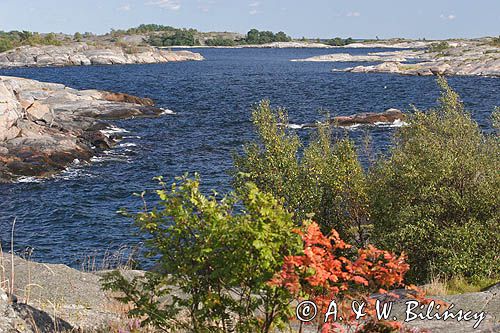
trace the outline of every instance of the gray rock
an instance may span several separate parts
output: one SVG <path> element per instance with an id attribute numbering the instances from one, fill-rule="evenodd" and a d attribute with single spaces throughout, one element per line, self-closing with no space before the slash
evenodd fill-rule
<path id="1" fill-rule="evenodd" d="M 380 64 L 365 66 L 358 66 L 340 70 L 341 71 L 360 73 L 394 73 L 408 75 L 428 76 L 433 75 L 472 75 L 500 77 L 500 48 L 488 44 L 483 41 L 470 42 L 466 44 L 462 43 L 450 44 L 450 48 L 446 49 L 441 52 L 425 52 L 421 50 L 414 51 L 392 52 L 381 52 L 370 55 L 378 57 L 378 61 L 384 61 Z M 404 63 L 401 59 L 397 59 L 397 54 L 406 59 L 412 58 L 421 61 L 417 63 Z M 363 58 L 353 56 L 352 59 L 359 59 L 355 61 L 363 61 Z"/>
<path id="2" fill-rule="evenodd" d="M 73 44 L 61 46 L 23 46 L 0 54 L 0 68 L 5 67 L 31 67 L 64 66 L 99 65 L 126 64 L 145 63 L 158 63 L 176 61 L 197 61 L 205 59 L 200 54 L 187 51 L 168 51 L 146 46 L 131 46 L 128 50 L 111 44 L 106 44 L 102 46 L 94 46 L 83 43 L 73 43 Z"/>
<path id="3" fill-rule="evenodd" d="M 107 126 L 102 120 L 157 116 L 162 113 L 161 109 L 155 108 L 152 100 L 118 93 L 105 92 L 94 90 L 79 91 L 60 84 L 47 83 L 19 78 L 0 76 L 0 182 L 6 182 L 21 176 L 49 176 L 62 170 L 74 160 L 87 161 L 100 149 L 106 149 L 113 145 L 113 139 L 105 137 L 100 131 Z"/>

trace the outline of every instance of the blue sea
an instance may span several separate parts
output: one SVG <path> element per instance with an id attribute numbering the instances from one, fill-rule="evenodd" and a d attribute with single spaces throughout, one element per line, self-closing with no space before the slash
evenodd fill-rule
<path id="1" fill-rule="evenodd" d="M 73 165 L 56 177 L 44 180 L 24 179 L 12 184 L 0 184 L 0 239 L 5 250 L 10 247 L 10 233 L 12 221 L 16 216 L 15 249 L 20 251 L 28 246 L 34 248 L 33 259 L 38 261 L 64 263 L 78 268 L 86 258 L 96 256 L 97 260 L 126 246 L 133 246 L 141 242 L 131 220 L 116 213 L 120 209 L 139 210 L 143 202 L 132 193 L 156 188 L 153 177 L 161 175 L 168 181 L 186 172 L 197 172 L 201 174 L 204 190 L 215 189 L 222 193 L 230 189 L 230 177 L 228 173 L 232 166 L 232 154 L 241 150 L 243 144 L 255 137 L 250 119 L 252 105 L 263 99 L 270 99 L 273 105 L 285 107 L 288 111 L 291 123 L 299 125 L 324 119 L 325 115 L 349 115 L 362 112 L 381 112 L 391 107 L 410 112 L 413 106 L 424 109 L 435 106 L 439 92 L 434 78 L 383 74 L 364 74 L 332 72 L 333 68 L 351 67 L 361 63 L 293 62 L 289 60 L 337 52 L 360 54 L 382 51 L 377 49 L 193 49 L 205 57 L 206 61 L 141 65 L 50 68 L 28 68 L 0 70 L 0 74 L 61 83 L 74 88 L 108 90 L 152 98 L 158 106 L 176 112 L 155 118 L 114 121 L 112 130 L 124 136 L 118 146 L 95 157 L 90 164 L 82 163 Z M 495 105 L 499 105 L 500 83 L 499 78 L 471 77 L 451 77 L 448 82 L 462 97 L 467 108 L 485 130 L 490 129 L 490 117 Z M 368 132 L 377 151 L 384 152 L 389 147 L 397 127 L 379 126 L 367 128 L 358 127 L 347 130 L 354 140 L 361 142 Z M 307 139 L 312 130 L 300 129 L 299 134 Z"/>

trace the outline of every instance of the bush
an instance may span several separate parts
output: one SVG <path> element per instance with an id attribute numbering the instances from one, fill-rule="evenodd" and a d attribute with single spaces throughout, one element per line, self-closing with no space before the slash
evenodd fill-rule
<path id="1" fill-rule="evenodd" d="M 354 40 L 351 38 L 343 39 L 339 37 L 335 37 L 337 38 L 327 40 L 325 43 L 332 46 L 343 46 L 348 45 L 354 43 Z"/>
<path id="2" fill-rule="evenodd" d="M 247 34 L 245 40 L 246 44 L 263 44 L 275 42 L 288 42 L 292 40 L 288 35 L 281 31 L 275 34 L 271 31 L 260 31 L 256 29 L 251 29 Z"/>
<path id="3" fill-rule="evenodd" d="M 368 207 L 367 186 L 362 168 L 358 160 L 354 144 L 345 137 L 333 142 L 330 127 L 321 124 L 308 145 L 302 150 L 303 144 L 295 132 L 288 130 L 288 119 L 285 109 L 272 110 L 268 101 L 263 101 L 254 108 L 252 118 L 259 137 L 256 141 L 245 146 L 243 154 L 234 156 L 234 186 L 239 189 L 247 181 L 252 181 L 261 189 L 268 192 L 281 199 L 288 210 L 294 213 L 294 218 L 297 224 L 311 216 L 326 231 L 335 228 L 345 240 L 357 242 L 359 246 L 366 242 L 364 227 L 369 221 Z"/>
<path id="4" fill-rule="evenodd" d="M 495 47 L 500 47 L 500 36 L 496 37 L 493 37 L 489 43 L 488 44 Z"/>
<path id="5" fill-rule="evenodd" d="M 384 332 L 393 332 L 399 325 L 395 323 L 373 323 L 376 319 L 374 308 L 375 300 L 369 297 L 374 293 L 386 293 L 389 288 L 399 287 L 403 286 L 403 278 L 409 267 L 405 260 L 405 255 L 398 256 L 371 246 L 353 251 L 350 245 L 344 242 L 333 229 L 328 236 L 323 235 L 316 223 L 309 223 L 302 234 L 304 253 L 300 255 L 286 257 L 282 271 L 271 281 L 271 285 L 286 286 L 294 296 L 300 299 L 312 300 L 318 307 L 318 313 L 325 314 L 331 301 L 335 300 L 339 310 L 338 316 L 343 318 L 342 326 L 334 322 L 331 317 L 326 323 L 323 318 L 317 323 L 319 332 L 344 332 L 352 331 L 347 328 L 350 324 L 356 332 L 375 332 L 374 327 L 385 328 Z M 350 306 L 352 300 L 365 301 L 369 306 L 366 312 L 367 316 L 362 324 L 356 321 Z M 353 260 L 346 259 L 347 252 L 356 252 Z"/>
<path id="6" fill-rule="evenodd" d="M 160 35 L 152 35 L 148 37 L 147 44 L 154 46 L 195 46 L 200 44 L 198 40 L 195 35 L 195 30 L 178 29 L 173 32 L 166 32 Z"/>
<path id="7" fill-rule="evenodd" d="M 163 189 L 158 191 L 159 203 L 152 209 L 136 215 L 135 220 L 144 236 L 151 255 L 156 258 L 158 272 L 147 272 L 145 279 L 126 280 L 119 272 L 114 272 L 105 277 L 105 288 L 121 292 L 125 295 L 119 299 L 135 306 L 130 315 L 144 320 L 142 325 L 151 324 L 163 330 L 185 329 L 195 332 L 228 332 L 232 326 L 236 332 L 268 332 L 286 322 L 291 314 L 289 309 L 290 295 L 286 288 L 271 286 L 267 283 L 282 266 L 285 256 L 298 254 L 301 248 L 300 236 L 292 232 L 294 225 L 292 218 L 271 195 L 262 193 L 252 184 L 248 183 L 244 192 L 230 195 L 220 200 L 214 195 L 207 197 L 199 192 L 199 179 L 189 179 L 184 177 L 178 185 L 174 184 L 170 191 Z M 182 310 L 188 320 L 182 320 L 179 315 Z M 163 299 L 166 295 L 172 296 L 168 302 Z"/>
<path id="8" fill-rule="evenodd" d="M 400 129 L 389 157 L 380 161 L 371 174 L 372 215 L 374 223 L 374 241 L 383 248 L 395 251 L 404 251 L 409 254 L 409 262 L 411 266 L 410 277 L 420 283 L 436 275 L 445 278 L 456 275 L 467 277 L 498 276 L 499 271 L 500 235 L 498 220 L 500 208 L 500 174 L 497 169 L 500 164 L 500 147 L 497 135 L 484 135 L 477 124 L 464 109 L 458 95 L 451 89 L 443 78 L 439 78 L 438 82 L 442 90 L 438 108 L 430 110 L 426 113 L 417 110 L 408 121 L 410 125 Z"/>
<path id="9" fill-rule="evenodd" d="M 428 50 L 430 52 L 441 52 L 449 48 L 450 47 L 448 43 L 449 42 L 443 41 L 440 42 L 431 44 Z"/>
<path id="10" fill-rule="evenodd" d="M 41 35 L 37 33 L 33 33 L 28 31 L 24 31 L 20 32 L 18 31 L 4 32 L 0 31 L 0 52 L 4 52 L 17 47 L 25 45 L 35 46 L 36 45 L 62 45 L 62 41 L 58 40 L 56 34 L 50 33 L 45 35 Z"/>

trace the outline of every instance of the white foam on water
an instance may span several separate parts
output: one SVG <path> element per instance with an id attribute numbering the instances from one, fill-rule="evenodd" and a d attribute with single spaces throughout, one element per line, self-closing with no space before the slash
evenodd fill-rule
<path id="1" fill-rule="evenodd" d="M 59 174 L 54 176 L 53 179 L 69 180 L 81 177 L 87 177 L 85 178 L 94 177 L 91 173 L 85 172 L 85 169 L 79 168 L 77 168 L 67 167 L 64 171 Z"/>
<path id="2" fill-rule="evenodd" d="M 126 142 L 128 143 L 122 143 L 117 146 L 118 147 L 122 148 L 123 147 L 135 147 L 138 145 L 134 143 Z"/>
<path id="3" fill-rule="evenodd" d="M 393 128 L 402 127 L 407 125 L 409 124 L 399 119 L 397 119 L 393 122 L 376 122 L 372 124 L 355 124 L 347 126 L 338 126 L 338 128 L 341 128 L 349 130 L 356 130 L 361 127 L 374 127 L 389 128 Z M 294 129 L 303 129 L 307 124 L 288 124 L 287 128 Z"/>
<path id="4" fill-rule="evenodd" d="M 393 121 L 395 122 L 378 122 L 374 123 L 375 126 L 382 127 L 392 127 L 390 128 L 402 127 L 407 125 L 409 124 L 399 119 L 397 119 Z"/>
<path id="5" fill-rule="evenodd" d="M 111 125 L 111 126 L 103 130 L 101 130 L 101 134 L 102 133 L 108 137 L 113 134 L 124 133 L 128 133 L 130 132 L 122 128 L 117 127 L 113 125 Z"/>
<path id="6" fill-rule="evenodd" d="M 38 178 L 34 177 L 23 176 L 16 179 L 16 182 L 21 183 L 40 183 L 44 180 L 42 178 Z"/>
<path id="7" fill-rule="evenodd" d="M 161 108 L 162 112 L 161 111 L 160 115 L 168 115 L 177 114 L 172 110 L 164 108 Z"/>

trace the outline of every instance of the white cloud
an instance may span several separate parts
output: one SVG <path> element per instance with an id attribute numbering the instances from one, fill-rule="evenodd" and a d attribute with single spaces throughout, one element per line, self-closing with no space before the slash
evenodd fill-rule
<path id="1" fill-rule="evenodd" d="M 259 9 L 260 5 L 260 2 L 258 1 L 254 1 L 250 3 L 249 4 L 250 9 L 249 14 L 251 15 L 255 15 L 259 13 L 258 7 Z"/>
<path id="2" fill-rule="evenodd" d="M 119 11 L 130 11 L 131 9 L 131 8 L 130 4 L 125 4 L 118 8 Z"/>
<path id="3" fill-rule="evenodd" d="M 440 16 L 441 19 L 446 20 L 452 20 L 456 19 L 456 16 L 453 14 L 446 15 L 442 14 Z"/>
<path id="4" fill-rule="evenodd" d="M 350 12 L 345 15 L 348 17 L 357 17 L 361 16 L 360 12 Z"/>
<path id="5" fill-rule="evenodd" d="M 216 2 L 215 0 L 198 0 L 198 9 L 205 13 L 209 12 L 211 8 Z"/>
<path id="6" fill-rule="evenodd" d="M 181 5 L 180 0 L 154 0 L 146 3 L 147 5 L 151 5 L 156 6 L 170 10 L 176 11 L 180 9 L 181 7 Z"/>

